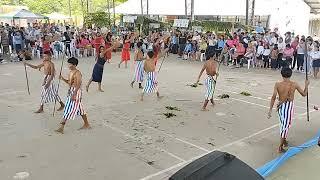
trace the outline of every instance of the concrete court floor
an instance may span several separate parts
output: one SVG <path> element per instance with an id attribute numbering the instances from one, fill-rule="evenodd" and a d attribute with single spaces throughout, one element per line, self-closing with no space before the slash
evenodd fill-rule
<path id="1" fill-rule="evenodd" d="M 113 54 L 112 64 L 105 64 L 103 81 L 104 93 L 99 93 L 96 89 L 97 85 L 93 83 L 88 94 L 83 92 L 83 102 L 93 129 L 86 131 L 77 131 L 82 123 L 81 117 L 69 122 L 66 127 L 64 136 L 54 133 L 62 116 L 62 112 L 58 112 L 52 117 L 53 104 L 45 105 L 45 113 L 41 114 L 32 113 L 38 108 L 41 80 L 43 76 L 39 71 L 28 68 L 31 95 L 27 95 L 24 68 L 21 63 L 10 63 L 0 65 L 0 140 L 1 144 L 0 153 L 0 180 L 12 179 L 17 172 L 26 172 L 31 173 L 29 179 L 36 180 L 44 179 L 49 180 L 86 180 L 90 179 L 107 180 L 166 179 L 177 170 L 198 157 L 217 149 L 234 154 L 254 168 L 258 167 L 278 156 L 277 147 L 279 139 L 278 119 L 275 111 L 271 119 L 266 118 L 270 98 L 274 83 L 281 79 L 280 72 L 262 69 L 233 69 L 225 66 L 221 67 L 215 95 L 217 105 L 208 112 L 200 112 L 204 96 L 204 85 L 194 88 L 186 85 L 195 82 L 202 66 L 201 62 L 182 61 L 171 55 L 165 60 L 158 78 L 160 94 L 165 97 L 158 102 L 154 94 L 146 96 L 144 102 L 139 101 L 139 90 L 136 85 L 133 90 L 129 85 L 133 74 L 132 60 L 128 69 L 123 66 L 118 70 L 119 54 Z M 290 145 L 299 145 L 314 136 L 320 126 L 318 119 L 319 113 L 312 109 L 312 105 L 320 103 L 320 97 L 316 95 L 320 88 L 319 80 L 311 80 L 310 91 L 310 122 L 306 122 L 306 112 L 305 99 L 296 94 L 296 104 L 295 118 L 289 136 Z M 94 58 L 80 59 L 79 69 L 82 71 L 84 84 L 89 80 L 94 63 Z M 304 80 L 304 74 L 294 73 L 293 78 L 303 86 Z M 61 82 L 60 95 L 64 100 L 67 90 L 67 85 Z M 166 119 L 163 113 L 170 112 L 176 113 L 176 117 Z M 220 99 L 216 96 L 224 93 L 229 94 L 231 99 Z M 165 106 L 177 106 L 181 111 L 168 111 Z M 60 69 L 61 60 L 53 60 L 56 65 L 56 70 Z M 243 91 L 251 92 L 252 96 L 244 96 L 239 94 Z M 63 75 L 67 74 L 68 70 L 66 64 L 63 69 Z M 34 60 L 30 63 L 37 64 L 40 60 Z"/>

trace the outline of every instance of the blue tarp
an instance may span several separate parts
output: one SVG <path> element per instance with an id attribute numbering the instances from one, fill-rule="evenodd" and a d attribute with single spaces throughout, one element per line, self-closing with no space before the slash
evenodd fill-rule
<path id="1" fill-rule="evenodd" d="M 314 138 L 299 146 L 295 147 L 290 147 L 286 153 L 279 157 L 267 163 L 261 167 L 255 170 L 259 173 L 259 174 L 263 176 L 264 178 L 268 176 L 273 172 L 275 171 L 291 157 L 292 157 L 304 150 L 304 149 L 309 148 L 315 145 L 317 145 L 318 141 L 318 137 L 320 136 L 320 131 L 317 136 Z"/>

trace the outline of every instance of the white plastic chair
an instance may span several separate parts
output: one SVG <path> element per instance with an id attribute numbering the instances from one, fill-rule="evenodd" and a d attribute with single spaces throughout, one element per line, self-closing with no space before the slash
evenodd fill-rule
<path id="1" fill-rule="evenodd" d="M 205 57 L 205 53 L 201 53 L 200 58 L 201 63 Z"/>

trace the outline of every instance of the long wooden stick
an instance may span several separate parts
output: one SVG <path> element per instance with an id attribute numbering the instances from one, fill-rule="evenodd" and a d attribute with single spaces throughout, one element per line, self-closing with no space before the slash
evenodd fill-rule
<path id="1" fill-rule="evenodd" d="M 305 56 L 304 54 L 305 58 L 305 70 L 306 80 L 308 80 L 308 56 L 307 52 L 308 52 L 307 42 L 305 42 Z M 307 100 L 306 104 L 307 110 L 307 119 L 308 123 L 310 121 L 309 116 L 309 94 L 307 91 L 307 97 L 306 95 Z"/>
<path id="2" fill-rule="evenodd" d="M 25 74 L 27 87 L 28 93 L 30 96 L 30 91 L 28 77 L 27 72 L 26 65 L 24 65 Z"/>
<path id="3" fill-rule="evenodd" d="M 221 64 L 222 62 L 222 52 L 221 55 L 219 57 L 220 60 L 217 72 L 219 73 Z M 213 90 L 213 96 L 216 88 L 216 87 L 218 76 L 217 76 L 215 80 L 215 82 Z M 219 76 L 220 76 L 220 75 L 219 74 Z"/>
<path id="4" fill-rule="evenodd" d="M 62 69 L 63 67 L 65 54 L 63 54 L 63 58 L 61 64 L 60 71 L 58 79 L 59 79 L 58 82 L 57 91 L 56 94 L 57 92 L 56 96 L 58 96 L 60 84 L 61 80 L 60 77 L 62 73 Z M 54 109 L 53 110 L 53 114 L 52 114 L 54 118 L 56 108 L 57 98 L 55 98 Z"/>
<path id="5" fill-rule="evenodd" d="M 158 73 L 158 75 L 160 71 L 164 61 L 166 59 L 166 55 L 165 54 L 159 68 Z"/>

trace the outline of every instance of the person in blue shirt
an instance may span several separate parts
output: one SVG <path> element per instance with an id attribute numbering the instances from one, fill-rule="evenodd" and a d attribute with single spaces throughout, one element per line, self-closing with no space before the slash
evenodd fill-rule
<path id="1" fill-rule="evenodd" d="M 219 36 L 217 43 L 216 53 L 216 57 L 218 57 L 221 53 L 225 45 L 225 39 L 223 35 Z"/>
<path id="2" fill-rule="evenodd" d="M 188 56 L 188 54 L 192 52 L 193 48 L 193 45 L 189 39 L 185 47 L 184 51 L 184 55 L 183 59 L 186 60 L 187 60 Z"/>
<path id="3" fill-rule="evenodd" d="M 173 33 L 171 40 L 171 48 L 170 46 L 171 53 L 176 54 L 178 53 L 178 39 L 175 33 Z"/>
<path id="4" fill-rule="evenodd" d="M 263 26 L 262 28 L 261 22 L 258 22 L 258 24 L 255 29 L 256 33 L 264 33 L 265 32 Z"/>
<path id="5" fill-rule="evenodd" d="M 13 43 L 17 54 L 19 53 L 22 48 L 22 39 L 23 41 L 21 34 L 20 36 L 20 32 L 17 31 L 13 37 Z"/>

